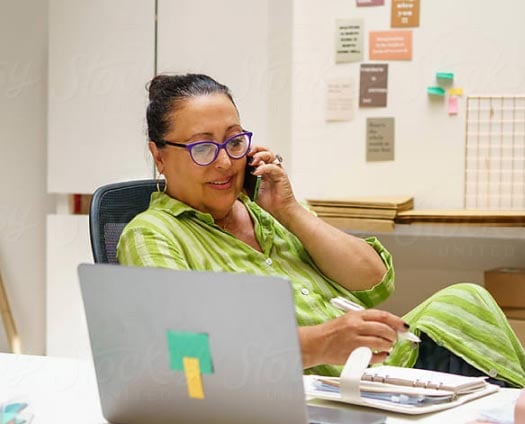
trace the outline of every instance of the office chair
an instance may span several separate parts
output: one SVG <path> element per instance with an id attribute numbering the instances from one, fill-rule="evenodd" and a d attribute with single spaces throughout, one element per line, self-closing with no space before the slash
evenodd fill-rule
<path id="1" fill-rule="evenodd" d="M 117 264 L 116 251 L 119 238 L 124 227 L 131 219 L 148 207 L 151 193 L 157 190 L 157 180 L 151 179 L 149 180 L 137 180 L 105 185 L 96 189 L 91 200 L 89 215 L 89 223 L 91 246 L 95 263 L 104 263 Z M 160 190 L 164 190 L 164 181 L 160 181 Z"/>

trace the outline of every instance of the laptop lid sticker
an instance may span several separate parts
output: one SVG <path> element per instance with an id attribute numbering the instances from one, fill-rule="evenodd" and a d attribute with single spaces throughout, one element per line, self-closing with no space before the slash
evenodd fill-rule
<path id="1" fill-rule="evenodd" d="M 200 333 L 168 330 L 166 332 L 168 349 L 169 353 L 170 369 L 174 371 L 184 371 L 187 385 L 188 397 L 196 399 L 204 399 L 204 392 L 202 380 L 202 374 L 211 374 L 214 372 L 209 345 L 209 336 L 205 333 Z"/>

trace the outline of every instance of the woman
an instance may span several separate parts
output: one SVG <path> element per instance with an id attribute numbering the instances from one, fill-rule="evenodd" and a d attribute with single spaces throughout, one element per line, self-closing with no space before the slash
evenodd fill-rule
<path id="1" fill-rule="evenodd" d="M 328 375 L 338 375 L 350 352 L 358 346 L 369 346 L 374 352 L 372 363 L 386 362 L 395 365 L 436 369 L 472 375 L 489 375 L 496 383 L 521 387 L 525 385 L 525 353 L 502 313 L 488 293 L 476 285 L 466 284 L 452 286 L 436 294 L 402 319 L 385 311 L 370 309 L 343 313 L 329 302 L 333 297 L 342 296 L 368 308 L 385 300 L 394 290 L 394 273 L 390 255 L 375 238 L 362 240 L 329 226 L 298 203 L 279 157 L 265 148 L 251 145 L 252 134 L 242 127 L 239 114 L 228 88 L 205 75 L 190 74 L 177 76 L 157 76 L 150 83 L 147 115 L 149 147 L 159 173 L 166 177 L 166 190 L 153 193 L 149 209 L 130 222 L 123 231 L 117 250 L 120 264 L 197 270 L 238 272 L 287 277 L 293 286 L 303 363 L 306 372 Z M 253 202 L 243 192 L 244 172 L 248 161 L 257 169 L 252 174 L 262 177 L 257 202 Z M 424 339 L 420 347 L 408 341 L 397 341 L 397 334 L 410 328 Z"/>

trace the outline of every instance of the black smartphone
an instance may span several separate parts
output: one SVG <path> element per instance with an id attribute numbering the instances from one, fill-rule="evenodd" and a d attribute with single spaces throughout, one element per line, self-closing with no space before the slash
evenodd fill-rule
<path id="1" fill-rule="evenodd" d="M 247 160 L 244 178 L 244 188 L 248 197 L 253 201 L 257 201 L 259 186 L 261 178 L 252 174 L 252 173 L 256 168 L 250 165 Z"/>

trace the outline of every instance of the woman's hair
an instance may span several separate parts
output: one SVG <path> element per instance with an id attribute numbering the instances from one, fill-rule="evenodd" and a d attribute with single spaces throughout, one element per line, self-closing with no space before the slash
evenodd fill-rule
<path id="1" fill-rule="evenodd" d="M 219 83 L 207 75 L 199 74 L 187 74 L 183 75 L 158 75 L 153 78 L 148 85 L 149 97 L 149 103 L 146 114 L 149 140 L 153 141 L 159 148 L 164 146 L 162 141 L 165 135 L 170 129 L 170 115 L 182 106 L 186 100 L 192 97 L 217 93 L 226 95 L 232 102 L 235 106 L 231 93 L 228 87 Z"/>

